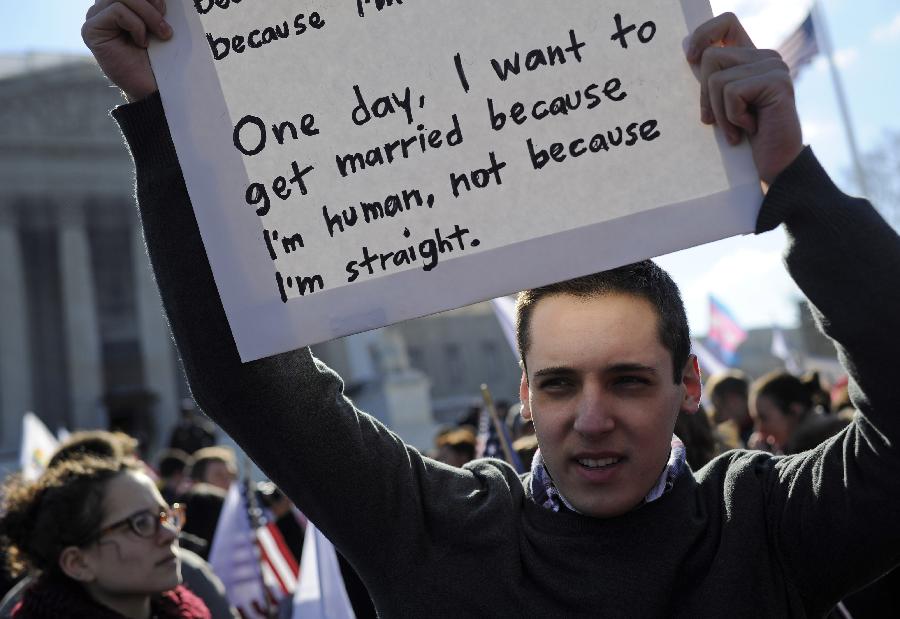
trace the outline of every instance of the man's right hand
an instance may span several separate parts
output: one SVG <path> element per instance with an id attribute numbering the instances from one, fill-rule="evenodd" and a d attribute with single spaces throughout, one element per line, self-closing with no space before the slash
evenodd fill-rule
<path id="1" fill-rule="evenodd" d="M 94 5 L 89 8 L 81 31 L 83 40 L 94 56 L 105 75 L 120 89 L 129 101 L 138 101 L 157 91 L 157 83 L 151 68 L 147 51 L 150 35 L 165 40 L 172 36 L 172 29 L 163 17 L 166 10 L 165 0 L 95 0 Z"/>

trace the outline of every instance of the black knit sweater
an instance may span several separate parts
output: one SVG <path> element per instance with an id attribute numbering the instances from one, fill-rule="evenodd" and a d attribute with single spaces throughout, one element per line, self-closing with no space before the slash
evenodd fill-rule
<path id="1" fill-rule="evenodd" d="M 784 223 L 790 240 L 785 260 L 826 333 L 835 340 L 851 379 L 851 395 L 860 415 L 849 428 L 813 451 L 789 457 L 742 451 L 729 452 L 692 475 L 685 475 L 660 499 L 617 518 L 601 519 L 548 511 L 531 501 L 527 484 L 502 462 L 480 461 L 458 470 L 429 460 L 343 397 L 341 379 L 303 349 L 241 365 L 202 246 L 158 96 L 115 111 L 136 161 L 137 195 L 147 244 L 169 321 L 196 401 L 319 526 L 359 571 L 383 617 L 750 617 L 821 616 L 846 593 L 867 583 L 900 561 L 900 366 L 896 344 L 900 327 L 900 240 L 865 200 L 851 199 L 837 190 L 808 149 L 773 183 L 759 216 L 758 232 Z"/>

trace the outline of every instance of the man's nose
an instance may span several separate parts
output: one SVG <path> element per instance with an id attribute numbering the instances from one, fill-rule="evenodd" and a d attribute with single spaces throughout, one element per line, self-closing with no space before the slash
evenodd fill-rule
<path id="1" fill-rule="evenodd" d="M 574 425 L 575 431 L 583 436 L 590 437 L 606 434 L 615 428 L 615 422 L 612 405 L 609 398 L 605 396 L 600 385 L 586 384 L 583 389 L 582 398 L 579 403 Z"/>

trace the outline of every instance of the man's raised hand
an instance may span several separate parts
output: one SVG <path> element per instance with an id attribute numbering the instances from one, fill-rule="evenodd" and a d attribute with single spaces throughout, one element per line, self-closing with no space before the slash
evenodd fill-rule
<path id="1" fill-rule="evenodd" d="M 84 41 L 96 59 L 101 69 L 112 82 L 120 88 L 130 102 L 144 98 L 157 90 L 157 84 L 151 68 L 147 51 L 150 35 L 166 40 L 172 36 L 171 28 L 164 19 L 166 7 L 165 0 L 97 0 L 88 10 L 81 32 Z"/>
<path id="2" fill-rule="evenodd" d="M 731 144 L 738 144 L 745 132 L 748 137 L 760 177 L 768 186 L 799 155 L 803 147 L 801 130 L 794 97 L 794 91 L 788 68 L 776 51 L 756 49 L 734 13 L 725 13 L 699 26 L 690 37 L 687 55 L 688 61 L 700 65 L 701 95 L 701 120 L 708 124 L 718 124 Z"/>

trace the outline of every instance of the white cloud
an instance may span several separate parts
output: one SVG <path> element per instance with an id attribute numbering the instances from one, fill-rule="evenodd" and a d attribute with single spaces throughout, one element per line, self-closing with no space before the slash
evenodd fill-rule
<path id="1" fill-rule="evenodd" d="M 900 37 L 900 13 L 898 13 L 890 22 L 875 29 L 872 33 L 871 38 L 877 42 L 883 42 L 895 39 Z"/>
<path id="2" fill-rule="evenodd" d="M 860 53 L 857 48 L 844 48 L 836 51 L 833 57 L 838 68 L 843 69 L 847 68 L 854 64 L 858 60 Z"/>
<path id="3" fill-rule="evenodd" d="M 839 136 L 840 128 L 836 122 L 828 120 L 824 121 L 802 119 L 802 129 L 804 141 L 807 143 L 815 142 L 827 139 L 831 139 Z"/>
<path id="4" fill-rule="evenodd" d="M 834 54 L 834 60 L 837 67 L 842 70 L 846 69 L 856 63 L 860 56 L 859 50 L 853 47 L 836 50 Z M 826 57 L 820 54 L 813 63 L 813 69 L 822 73 L 828 71 L 828 61 Z"/>
<path id="5" fill-rule="evenodd" d="M 731 310 L 738 322 L 745 328 L 767 327 L 772 325 L 795 326 L 797 319 L 797 300 L 803 297 L 786 272 L 782 262 L 781 249 L 746 247 L 752 239 L 735 239 L 729 244 L 734 246 L 740 243 L 743 247 L 722 255 L 705 270 L 682 285 L 682 291 L 691 326 L 692 333 L 705 333 L 708 329 L 708 299 L 711 294 Z M 664 268 L 668 268 L 664 260 L 660 262 Z"/>

